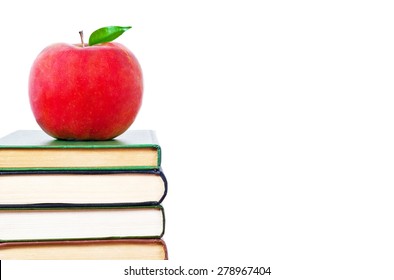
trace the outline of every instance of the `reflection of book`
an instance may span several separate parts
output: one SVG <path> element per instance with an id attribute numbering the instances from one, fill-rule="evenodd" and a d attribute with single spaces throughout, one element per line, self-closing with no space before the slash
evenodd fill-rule
<path id="1" fill-rule="evenodd" d="M 106 169 L 153 169 L 160 167 L 161 157 L 161 150 L 154 132 L 150 130 L 133 130 L 126 132 L 114 140 L 104 141 L 68 141 L 56 140 L 39 130 L 19 130 L 0 139 L 0 169 L 5 170 L 59 169 L 75 169 L 79 170 Z"/>
<path id="2" fill-rule="evenodd" d="M 135 238 L 160 238 L 164 233 L 165 221 L 163 207 L 157 204 L 156 206 L 114 207 L 104 207 L 98 208 L 78 207 L 56 208 L 52 207 L 30 208 L 0 208 L 0 241 L 4 242 L 11 241 L 57 240 L 94 239 Z"/>
<path id="3" fill-rule="evenodd" d="M 160 239 L 117 239 L 113 240 L 91 240 L 69 241 L 26 242 L 18 242 L 0 243 L 0 259 L 3 260 L 122 260 L 164 260 L 168 258 L 166 245 L 164 241 Z"/>
<path id="4" fill-rule="evenodd" d="M 56 171 L 51 170 L 47 171 L 0 171 L 0 207 L 16 207 L 25 205 L 48 204 L 98 205 L 101 206 L 105 204 L 120 204 L 125 205 L 140 204 L 158 204 L 164 199 L 167 189 L 167 182 L 163 172 L 159 169 L 153 170 L 119 170 L 69 171 L 64 170 Z"/>

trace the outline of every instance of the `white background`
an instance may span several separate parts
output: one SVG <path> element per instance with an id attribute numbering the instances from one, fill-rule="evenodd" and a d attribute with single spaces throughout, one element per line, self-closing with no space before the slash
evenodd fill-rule
<path id="1" fill-rule="evenodd" d="M 163 150 L 163 167 L 169 182 L 169 192 L 164 204 L 167 217 L 167 227 L 164 239 L 167 243 L 171 261 L 179 264 L 208 263 L 218 266 L 228 264 L 270 266 L 276 279 L 392 279 L 394 255 L 393 205 L 394 129 L 394 4 L 390 1 L 250 1 L 86 1 L 43 2 L 38 1 L 3 1 L 0 5 L 1 42 L 0 53 L 0 137 L 18 129 L 39 129 L 30 110 L 27 89 L 29 69 L 37 54 L 47 45 L 57 42 L 79 43 L 79 30 L 84 29 L 86 38 L 97 28 L 108 25 L 133 25 L 117 41 L 125 45 L 137 56 L 143 69 L 145 86 L 143 106 L 132 129 L 155 129 Z"/>

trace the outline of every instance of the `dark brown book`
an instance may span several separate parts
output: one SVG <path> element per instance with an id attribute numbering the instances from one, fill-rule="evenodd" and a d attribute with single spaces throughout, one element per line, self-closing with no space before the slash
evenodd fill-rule
<path id="1" fill-rule="evenodd" d="M 168 255 L 166 243 L 161 239 L 115 239 L 113 240 L 89 240 L 67 241 L 23 242 L 10 242 L 0 243 L 0 260 L 168 260 Z"/>

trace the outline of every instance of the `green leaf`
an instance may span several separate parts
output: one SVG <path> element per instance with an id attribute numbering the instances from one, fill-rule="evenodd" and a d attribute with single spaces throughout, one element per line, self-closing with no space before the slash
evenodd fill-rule
<path id="1" fill-rule="evenodd" d="M 117 26 L 108 26 L 99 29 L 93 32 L 89 38 L 89 44 L 90 46 L 102 43 L 109 42 L 110 42 L 117 38 L 121 35 L 126 31 L 132 27 L 130 26 L 125 27 Z"/>

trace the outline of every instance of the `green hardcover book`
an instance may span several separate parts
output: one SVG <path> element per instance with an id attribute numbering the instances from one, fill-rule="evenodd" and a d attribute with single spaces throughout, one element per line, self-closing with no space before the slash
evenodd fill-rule
<path id="1" fill-rule="evenodd" d="M 72 141 L 56 140 L 40 130 L 19 130 L 0 139 L 0 170 L 84 170 L 115 169 L 119 170 L 152 169 L 159 168 L 161 163 L 161 149 L 159 145 L 154 131 L 150 130 L 131 130 L 126 132 L 115 139 L 107 141 Z"/>
<path id="2" fill-rule="evenodd" d="M 44 207 L 0 208 L 0 242 L 19 242 L 36 241 L 67 240 L 88 240 L 92 239 L 99 240 L 115 239 L 156 238 L 161 238 L 164 233 L 165 225 L 164 208 L 160 205 L 153 206 L 113 207 L 61 207 Z"/>

